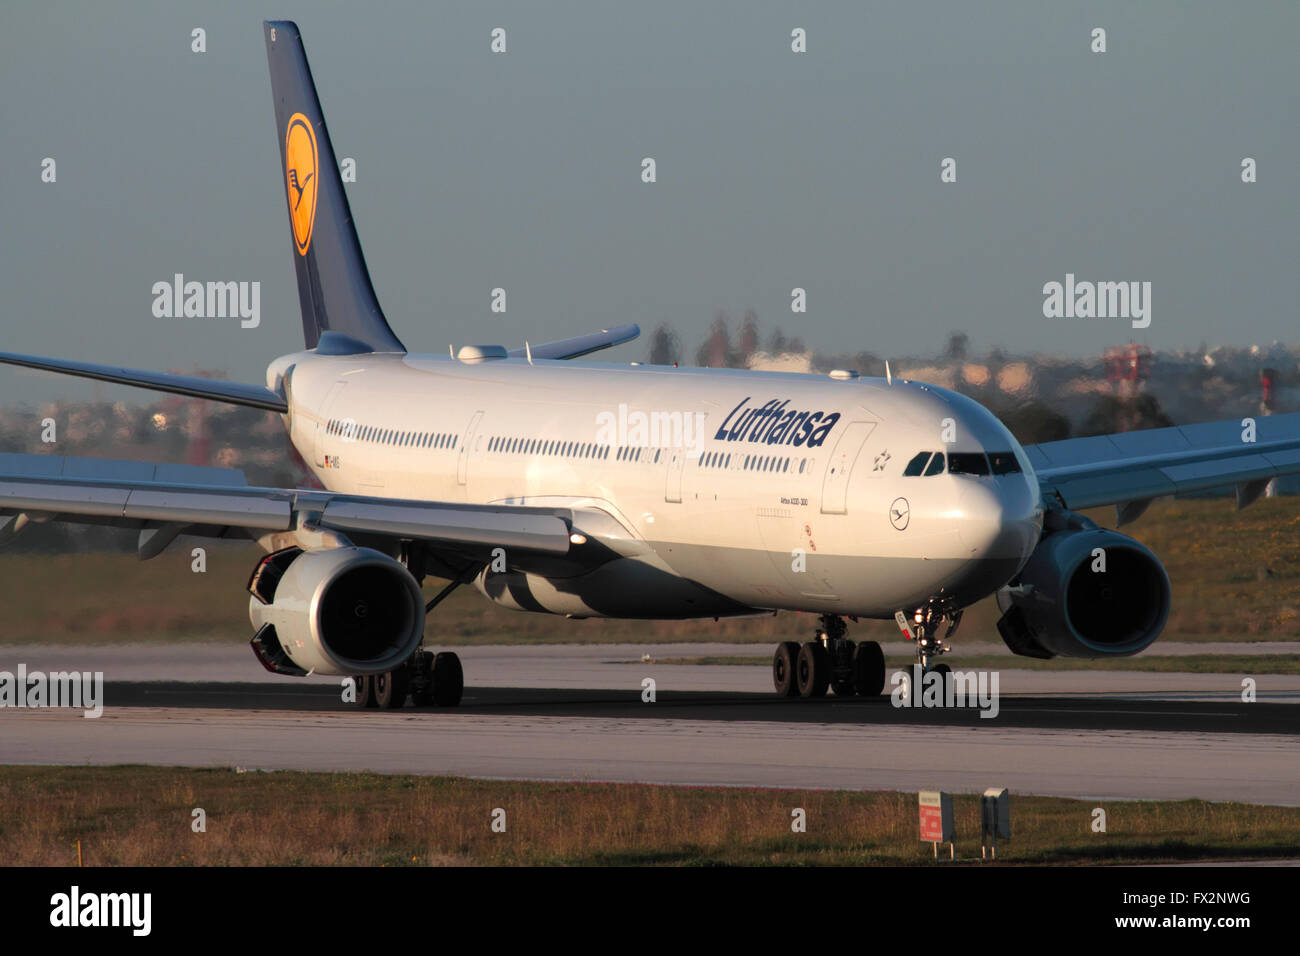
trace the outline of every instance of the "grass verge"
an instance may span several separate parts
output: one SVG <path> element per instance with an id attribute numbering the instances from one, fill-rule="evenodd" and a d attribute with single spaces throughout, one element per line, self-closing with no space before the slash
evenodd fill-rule
<path id="1" fill-rule="evenodd" d="M 713 865 L 842 865 L 927 863 L 932 849 L 918 841 L 916 796 L 912 793 L 695 788 L 581 783 L 543 783 L 355 773 L 239 772 L 233 770 L 140 767 L 0 767 L 0 861 L 7 865 L 76 865 L 78 840 L 85 865 Z M 1300 840 L 1300 808 L 1202 802 L 1105 802 L 1013 796 L 1012 841 L 999 847 L 999 863 L 1095 864 L 1294 857 Z M 978 796 L 954 796 L 958 864 L 978 858 Z M 1101 805 L 1108 815 L 1106 833 L 1092 832 L 1094 808 Z M 806 812 L 807 832 L 791 832 L 792 810 Z M 491 825 L 495 808 L 505 810 L 506 832 L 494 832 Z M 206 833 L 191 829 L 196 807 L 206 814 Z"/>

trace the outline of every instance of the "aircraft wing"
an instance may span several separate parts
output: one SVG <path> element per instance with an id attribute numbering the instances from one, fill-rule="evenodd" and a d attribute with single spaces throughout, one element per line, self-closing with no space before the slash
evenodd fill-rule
<path id="1" fill-rule="evenodd" d="M 361 537 L 419 540 L 455 556 L 483 556 L 498 547 L 542 555 L 567 555 L 570 549 L 570 523 L 552 510 L 506 505 L 477 505 L 388 499 L 315 490 L 249 487 L 241 470 L 101 459 L 0 453 L 0 544 L 30 522 L 51 520 L 110 525 L 140 530 L 140 557 L 153 557 L 180 533 L 212 537 L 253 537 L 305 527 Z"/>
<path id="2" fill-rule="evenodd" d="M 1136 518 L 1153 498 L 1195 492 L 1236 485 L 1238 506 L 1243 508 L 1261 495 L 1271 478 L 1300 473 L 1300 412 L 1063 440 L 1024 447 L 1036 472 L 1044 501 L 1073 510 L 1115 504 L 1121 524 Z"/>
<path id="3" fill-rule="evenodd" d="M 627 324 L 601 330 L 598 332 L 542 344 L 509 350 L 509 357 L 524 358 L 530 350 L 533 359 L 570 359 L 579 357 L 638 338 L 640 331 L 639 326 L 635 324 Z"/>

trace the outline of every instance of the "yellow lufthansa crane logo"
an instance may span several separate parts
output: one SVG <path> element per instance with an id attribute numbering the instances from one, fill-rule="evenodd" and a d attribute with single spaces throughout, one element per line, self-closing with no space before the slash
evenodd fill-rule
<path id="1" fill-rule="evenodd" d="M 302 113 L 294 113 L 287 124 L 285 153 L 287 190 L 291 222 L 298 254 L 305 256 L 310 246 L 316 208 L 318 177 L 316 138 L 311 124 Z"/>

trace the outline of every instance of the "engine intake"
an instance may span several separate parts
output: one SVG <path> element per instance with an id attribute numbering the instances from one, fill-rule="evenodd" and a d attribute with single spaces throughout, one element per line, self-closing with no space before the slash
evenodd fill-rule
<path id="1" fill-rule="evenodd" d="M 412 655 L 423 637 L 424 600 L 417 582 L 402 564 L 371 548 L 345 547 L 305 551 L 293 548 L 267 555 L 250 577 L 250 618 L 256 631 L 252 647 L 263 664 L 277 673 L 357 675 L 391 671 Z"/>
<path id="2" fill-rule="evenodd" d="M 1071 527 L 1044 536 L 1015 580 L 997 594 L 998 605 L 1004 613 L 997 626 L 1008 647 L 1019 655 L 1042 658 L 1058 656 L 1091 659 L 1138 654 L 1156 640 L 1169 615 L 1171 591 L 1168 577 L 1159 559 L 1139 541 L 1081 519 Z"/>

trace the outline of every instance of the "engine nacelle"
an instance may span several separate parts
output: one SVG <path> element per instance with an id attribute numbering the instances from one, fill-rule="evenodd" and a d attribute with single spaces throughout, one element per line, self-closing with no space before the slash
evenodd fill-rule
<path id="1" fill-rule="evenodd" d="M 1170 609 L 1170 583 L 1161 562 L 1147 547 L 1127 536 L 1101 528 L 1084 518 L 1069 527 L 1044 536 L 1015 580 L 997 594 L 998 605 L 1004 613 L 997 627 L 1011 651 L 1024 656 L 1043 658 L 1058 656 L 1091 659 L 1138 654 L 1156 640 L 1165 625 Z"/>
<path id="2" fill-rule="evenodd" d="M 424 600 L 416 580 L 402 564 L 377 551 L 357 546 L 304 551 L 292 548 L 265 556 L 250 578 L 250 618 L 257 632 L 252 643 L 259 659 L 271 671 L 290 674 L 364 675 L 391 670 L 407 660 L 423 639 Z"/>

